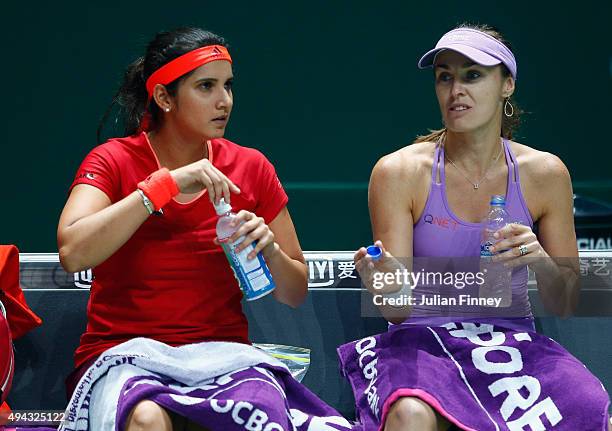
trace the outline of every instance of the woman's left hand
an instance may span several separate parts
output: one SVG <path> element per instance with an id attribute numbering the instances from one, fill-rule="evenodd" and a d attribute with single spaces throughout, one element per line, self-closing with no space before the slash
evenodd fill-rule
<path id="1" fill-rule="evenodd" d="M 232 222 L 234 226 L 240 226 L 236 232 L 228 239 L 233 242 L 245 235 L 244 241 L 239 244 L 236 248 L 236 252 L 240 252 L 255 241 L 256 243 L 253 251 L 248 254 L 248 259 L 254 259 L 261 250 L 265 258 L 268 259 L 277 252 L 280 248 L 276 242 L 274 234 L 262 218 L 251 212 L 244 210 L 240 210 Z"/>
<path id="2" fill-rule="evenodd" d="M 494 236 L 498 241 L 491 249 L 491 253 L 500 253 L 493 257 L 493 261 L 503 263 L 509 267 L 514 268 L 514 267 L 536 263 L 533 258 L 542 257 L 548 257 L 548 255 L 539 242 L 535 234 L 530 227 L 516 223 L 510 223 L 495 233 Z"/>

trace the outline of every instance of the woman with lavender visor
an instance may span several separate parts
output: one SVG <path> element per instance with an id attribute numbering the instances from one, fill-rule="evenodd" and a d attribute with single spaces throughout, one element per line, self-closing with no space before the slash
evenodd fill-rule
<path id="1" fill-rule="evenodd" d="M 609 430 L 609 396 L 600 382 L 583 365 L 556 342 L 536 332 L 527 293 L 528 267 L 535 273 L 540 299 L 548 310 L 563 317 L 571 314 L 578 300 L 578 255 L 573 221 L 571 178 L 561 159 L 512 140 L 520 112 L 512 98 L 517 80 L 517 63 L 508 43 L 490 26 L 463 26 L 446 33 L 418 62 L 420 68 L 433 67 L 436 94 L 445 128 L 417 138 L 414 143 L 380 159 L 372 171 L 369 188 L 369 204 L 375 245 L 382 249 L 382 257 L 374 260 L 363 247 L 355 253 L 355 265 L 375 304 L 391 325 L 388 332 L 343 345 L 338 349 L 342 370 L 354 389 L 358 420 L 365 430 L 405 431 L 462 430 L 490 431 Z M 503 195 L 511 223 L 497 230 L 492 250 L 495 262 L 512 268 L 510 305 L 503 308 L 462 303 L 457 292 L 479 300 L 479 283 L 459 285 L 459 278 L 450 286 L 404 278 L 385 278 L 381 276 L 400 273 L 417 274 L 424 259 L 428 271 L 437 266 L 449 268 L 455 276 L 466 269 L 478 272 L 481 237 L 481 220 L 486 216 L 492 195 Z"/>

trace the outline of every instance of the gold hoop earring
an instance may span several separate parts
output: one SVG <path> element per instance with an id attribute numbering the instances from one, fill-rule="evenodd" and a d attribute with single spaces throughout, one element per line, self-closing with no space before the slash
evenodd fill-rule
<path id="1" fill-rule="evenodd" d="M 514 114 L 514 108 L 512 104 L 510 103 L 509 98 L 509 97 L 505 99 L 504 108 L 504 113 L 506 117 L 512 117 Z"/>

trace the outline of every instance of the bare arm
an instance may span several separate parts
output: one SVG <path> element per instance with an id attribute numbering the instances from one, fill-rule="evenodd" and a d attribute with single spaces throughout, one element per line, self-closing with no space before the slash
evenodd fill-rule
<path id="1" fill-rule="evenodd" d="M 274 219 L 269 226 L 274 235 L 276 244 L 270 253 L 263 253 L 268 265 L 277 286 L 273 293 L 277 300 L 292 307 L 296 307 L 304 301 L 307 295 L 308 282 L 307 277 L 307 268 L 305 261 L 292 220 L 286 207 Z"/>
<path id="2" fill-rule="evenodd" d="M 75 272 L 96 266 L 110 257 L 127 241 L 150 215 L 143 204 L 141 196 L 135 191 L 121 200 L 113 204 L 107 195 L 96 187 L 84 184 L 80 184 L 74 187 L 60 217 L 57 234 L 60 263 L 69 272 Z M 239 193 L 239 189 L 207 160 L 204 159 L 170 172 L 182 193 L 193 193 L 206 189 L 211 200 L 217 202 L 223 195 L 228 203 L 230 192 Z"/>
<path id="3" fill-rule="evenodd" d="M 75 272 L 98 265 L 109 257 L 126 242 L 149 216 L 140 196 L 136 191 L 113 205 L 107 195 L 96 187 L 85 184 L 80 184 L 74 187 L 65 206 L 60 218 L 57 235 L 60 261 L 63 267 L 69 272 Z"/>
<path id="4" fill-rule="evenodd" d="M 543 303 L 548 310 L 560 316 L 569 316 L 577 306 L 580 288 L 579 283 L 579 264 L 573 214 L 573 195 L 570 175 L 564 164 L 553 155 L 548 170 L 548 184 L 549 190 L 545 210 L 539 221 L 539 241 L 543 249 L 541 254 L 542 258 L 538 258 L 532 268 L 536 275 L 539 293 Z"/>
<path id="5" fill-rule="evenodd" d="M 534 179 L 530 186 L 540 192 L 533 194 L 540 205 L 539 232 L 537 237 L 529 227 L 516 224 L 509 225 L 501 229 L 499 233 L 503 239 L 493 249 L 506 250 L 495 259 L 507 261 L 510 266 L 528 265 L 535 272 L 540 297 L 547 310 L 561 316 L 569 316 L 577 305 L 580 287 L 579 282 L 579 265 L 573 217 L 571 179 L 566 167 L 555 155 L 545 154 L 537 162 L 537 171 L 532 174 Z M 519 246 L 526 247 L 527 253 L 524 257 L 520 257 Z"/>
<path id="6" fill-rule="evenodd" d="M 307 294 L 307 270 L 304 257 L 288 210 L 285 206 L 268 226 L 264 219 L 251 212 L 244 210 L 237 213 L 236 220 L 240 227 L 234 233 L 229 240 L 233 242 L 244 236 L 244 240 L 234 250 L 239 253 L 255 241 L 255 248 L 249 253 L 248 258 L 252 259 L 256 257 L 257 253 L 262 252 L 276 285 L 273 294 L 277 300 L 295 308 L 302 303 Z"/>
<path id="7" fill-rule="evenodd" d="M 386 257 L 391 259 L 395 256 L 406 263 L 405 259 L 413 258 L 413 231 L 412 198 L 410 192 L 411 177 L 406 172 L 410 173 L 411 167 L 406 165 L 407 160 L 403 160 L 397 152 L 381 159 L 374 168 L 371 176 L 368 195 L 368 201 L 374 240 L 381 240 L 388 253 Z M 379 309 L 385 318 L 392 323 L 401 323 L 410 314 L 410 306 L 402 309 L 387 305 L 380 305 Z M 388 266 L 396 266 L 397 262 L 391 262 Z M 410 271 L 411 267 L 405 269 Z"/>

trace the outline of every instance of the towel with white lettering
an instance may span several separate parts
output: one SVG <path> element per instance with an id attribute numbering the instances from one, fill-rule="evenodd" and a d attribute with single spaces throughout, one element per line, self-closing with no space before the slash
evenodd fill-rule
<path id="1" fill-rule="evenodd" d="M 82 377 L 65 412 L 65 420 L 59 431 L 117 431 L 123 429 L 131 412 L 140 401 L 149 400 L 210 430 L 280 431 L 284 430 L 335 431 L 352 430 L 349 422 L 293 378 L 285 365 L 255 347 L 239 343 L 209 342 L 173 347 L 150 339 L 138 338 L 106 350 Z"/>
<path id="2" fill-rule="evenodd" d="M 366 430 L 383 429 L 386 417 L 393 403 L 403 397 L 416 397 L 426 402 L 458 428 L 467 431 L 534 431 L 557 430 L 606 431 L 607 427 L 609 397 L 603 385 L 586 368 L 583 364 L 550 338 L 533 332 L 511 330 L 490 324 L 462 322 L 446 324 L 440 327 L 396 325 L 387 332 L 343 345 L 338 349 L 343 373 L 351 383 L 355 395 L 358 419 Z"/>

